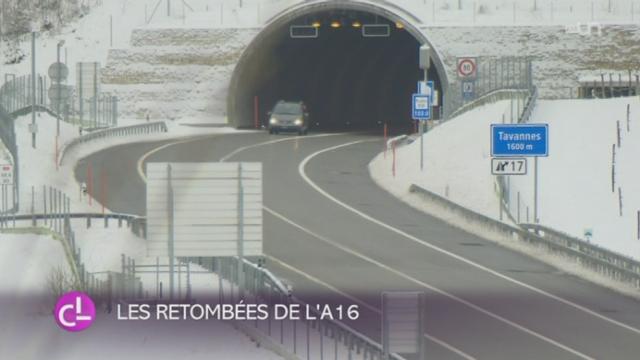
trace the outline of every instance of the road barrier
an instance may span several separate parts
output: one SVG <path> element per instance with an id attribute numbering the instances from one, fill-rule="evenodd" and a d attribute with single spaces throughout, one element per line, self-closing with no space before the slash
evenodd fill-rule
<path id="1" fill-rule="evenodd" d="M 515 227 L 488 217 L 465 208 L 439 195 L 438 195 L 414 184 L 410 186 L 409 192 L 419 194 L 430 202 L 464 219 L 470 223 L 480 225 L 485 229 L 503 236 L 505 238 L 523 242 L 544 250 L 550 254 L 562 257 L 587 269 L 595 272 L 612 280 L 626 284 L 636 289 L 640 289 L 640 262 L 635 260 L 561 233 L 537 224 L 521 224 L 520 227 Z"/>
<path id="2" fill-rule="evenodd" d="M 320 320 L 321 316 L 316 310 L 314 306 L 309 306 L 316 320 L 274 320 L 269 317 L 263 321 L 247 321 L 242 323 L 242 327 L 259 336 L 264 340 L 272 342 L 278 349 L 285 349 L 297 357 L 308 359 L 316 358 L 321 359 L 385 359 L 383 350 L 380 344 L 337 320 Z M 257 303 L 297 305 L 303 309 L 307 309 L 307 304 L 294 296 L 290 288 L 265 268 L 250 262 L 245 259 L 243 263 L 244 282 L 239 285 L 238 266 L 239 258 L 218 258 L 214 259 L 200 259 L 200 265 L 218 274 L 220 281 L 225 280 L 232 284 L 231 293 L 227 295 L 234 304 L 240 299 L 234 299 L 233 286 L 237 288 L 236 295 L 242 289 L 244 293 Z M 396 354 L 391 354 L 389 360 L 404 360 L 404 358 Z M 219 295 L 221 303 L 225 302 L 222 290 Z"/>
<path id="3" fill-rule="evenodd" d="M 147 134 L 167 132 L 168 128 L 164 122 L 154 122 L 148 123 L 100 130 L 92 132 L 74 139 L 64 146 L 60 153 L 59 160 L 58 160 L 61 165 L 67 153 L 77 146 L 91 141 L 116 137 L 142 135 Z"/>
<path id="4" fill-rule="evenodd" d="M 146 238 L 146 218 L 134 215 L 113 213 L 104 214 L 98 213 L 52 213 L 44 214 L 40 213 L 38 214 L 11 214 L 0 216 L 0 228 L 16 227 L 17 222 L 31 221 L 32 226 L 39 226 L 39 222 L 46 224 L 56 219 L 64 218 L 75 219 L 82 219 L 86 220 L 86 227 L 90 229 L 93 225 L 93 220 L 102 220 L 105 228 L 110 226 L 111 221 L 116 221 L 118 228 L 125 226 L 131 229 L 132 233 L 142 238 Z"/>

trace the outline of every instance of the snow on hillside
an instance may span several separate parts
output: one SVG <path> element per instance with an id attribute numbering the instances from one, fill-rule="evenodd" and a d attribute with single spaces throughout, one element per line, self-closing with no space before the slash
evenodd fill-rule
<path id="1" fill-rule="evenodd" d="M 409 145 L 396 148 L 396 177 L 392 174 L 393 160 L 392 150 L 388 150 L 385 158 L 384 154 L 378 156 L 369 166 L 375 180 L 394 195 L 402 197 L 408 194 L 408 189 L 411 184 L 417 184 L 464 206 L 493 218 L 499 220 L 499 202 L 494 191 L 494 180 L 490 172 L 489 125 L 499 119 L 507 112 L 510 105 L 510 101 L 502 101 L 481 108 L 477 111 L 470 111 L 427 132 L 424 147 L 424 168 L 421 172 L 419 160 L 420 142 L 419 138 Z"/>
<path id="2" fill-rule="evenodd" d="M 539 159 L 539 215 L 540 223 L 622 254 L 640 259 L 640 241 L 638 237 L 637 213 L 640 209 L 640 170 L 637 165 L 640 152 L 640 102 L 638 97 L 610 99 L 538 101 L 531 123 L 549 123 L 550 157 Z M 419 171 L 419 139 L 397 150 L 396 178 L 391 175 L 392 156 L 381 154 L 370 163 L 371 176 L 386 190 L 401 198 L 409 198 L 408 187 L 414 183 L 470 209 L 499 220 L 498 198 L 490 165 L 490 124 L 502 122 L 502 114 L 509 121 L 509 102 L 502 101 L 472 110 L 437 127 L 425 134 L 425 171 Z M 533 221 L 533 159 L 530 159 L 528 176 L 511 176 L 508 181 L 510 192 L 510 211 L 515 217 L 517 213 L 517 197 L 520 192 L 520 222 Z M 612 146 L 617 140 L 617 120 L 621 125 L 621 147 L 616 149 L 616 184 L 613 193 L 611 181 Z M 627 104 L 630 110 L 630 132 L 626 131 Z M 618 186 L 622 194 L 622 217 L 619 213 Z M 587 229 L 594 234 L 590 239 L 584 238 Z"/>
<path id="3" fill-rule="evenodd" d="M 550 127 L 550 157 L 539 159 L 540 199 L 540 223 L 586 240 L 585 231 L 593 232 L 592 242 L 620 253 L 640 259 L 640 240 L 638 236 L 638 212 L 640 208 L 640 169 L 637 164 L 640 153 L 640 97 L 590 100 L 541 101 L 534 112 L 532 122 L 548 122 Z M 519 190 L 522 197 L 527 198 L 532 189 L 532 176 L 515 177 L 511 177 L 511 195 L 514 200 Z M 612 192 L 612 160 L 614 143 L 616 153 L 615 186 Z M 617 147 L 617 121 L 621 125 L 621 148 Z M 630 131 L 627 131 L 627 104 L 630 111 Z M 621 191 L 622 201 L 622 216 L 619 208 L 618 187 Z"/>

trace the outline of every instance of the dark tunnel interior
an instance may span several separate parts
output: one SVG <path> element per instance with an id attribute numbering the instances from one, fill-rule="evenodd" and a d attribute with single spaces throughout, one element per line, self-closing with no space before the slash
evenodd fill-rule
<path id="1" fill-rule="evenodd" d="M 265 125 L 269 119 L 267 114 L 278 100 L 305 101 L 310 115 L 311 130 L 326 131 L 370 130 L 381 129 L 386 122 L 391 132 L 405 132 L 415 128 L 411 116 L 411 94 L 417 91 L 417 82 L 423 79 L 423 71 L 419 69 L 418 59 L 420 43 L 401 25 L 373 14 L 354 11 L 339 11 L 331 10 L 299 18 L 277 29 L 269 36 L 263 38 L 244 63 L 239 76 L 235 93 L 234 109 L 230 109 L 236 118 L 235 122 L 238 127 L 253 127 L 255 122 L 255 109 L 257 104 L 259 125 Z M 291 38 L 289 25 L 314 25 L 318 26 L 318 38 Z M 363 37 L 361 24 L 388 24 L 391 30 L 389 37 Z M 429 70 L 429 79 L 434 81 L 436 88 L 440 90 L 440 80 L 434 66 Z"/>

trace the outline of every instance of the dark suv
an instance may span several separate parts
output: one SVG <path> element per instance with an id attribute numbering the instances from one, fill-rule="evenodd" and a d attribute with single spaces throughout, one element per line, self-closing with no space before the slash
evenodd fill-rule
<path id="1" fill-rule="evenodd" d="M 268 128 L 270 134 L 275 134 L 286 131 L 296 132 L 300 135 L 306 135 L 308 131 L 309 117 L 305 104 L 302 102 L 296 102 L 280 101 L 274 106 L 273 110 L 268 113 L 269 117 Z"/>

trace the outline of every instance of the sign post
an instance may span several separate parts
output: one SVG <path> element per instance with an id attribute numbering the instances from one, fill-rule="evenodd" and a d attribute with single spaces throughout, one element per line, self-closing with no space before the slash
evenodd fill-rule
<path id="1" fill-rule="evenodd" d="M 432 90 L 430 95 L 413 94 L 413 102 L 412 111 L 414 120 L 420 121 L 419 124 L 420 148 L 420 170 L 422 171 L 424 167 L 424 125 L 423 121 L 431 119 L 431 111 L 433 91 Z M 419 50 L 419 66 L 424 72 L 424 83 L 429 84 L 428 73 L 431 63 L 431 49 L 429 45 L 422 45 Z"/>
<path id="2" fill-rule="evenodd" d="M 424 165 L 424 126 L 423 122 L 427 120 L 431 119 L 431 104 L 432 100 L 430 95 L 414 94 L 413 93 L 412 112 L 413 120 L 420 121 L 419 125 L 420 147 L 420 168 L 422 172 Z"/>
<path id="3" fill-rule="evenodd" d="M 174 215 L 175 217 L 174 208 L 174 198 L 172 182 L 172 169 L 171 164 L 167 164 L 167 214 L 168 236 L 168 244 L 169 270 L 169 298 L 172 302 L 174 298 L 174 285 L 175 263 L 175 242 Z"/>

